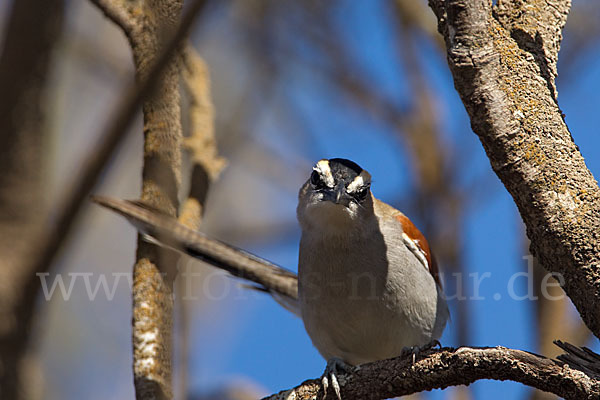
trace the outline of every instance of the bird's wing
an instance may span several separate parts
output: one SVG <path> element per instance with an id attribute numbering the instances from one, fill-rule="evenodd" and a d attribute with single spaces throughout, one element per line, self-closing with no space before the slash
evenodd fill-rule
<path id="1" fill-rule="evenodd" d="M 403 214 L 400 213 L 394 217 L 401 223 L 403 230 L 403 239 L 408 248 L 416 255 L 424 266 L 432 275 L 437 285 L 441 288 L 442 285 L 439 274 L 439 269 L 436 260 L 431 251 L 428 242 L 424 236 L 412 222 L 410 219 Z"/>
<path id="2" fill-rule="evenodd" d="M 436 259 L 433 254 L 425 237 L 407 216 L 392 206 L 373 197 L 375 207 L 379 209 L 381 214 L 386 218 L 391 218 L 399 223 L 403 233 L 402 236 L 404 243 L 419 260 L 424 267 L 429 271 L 439 288 L 442 289 L 442 284 Z"/>

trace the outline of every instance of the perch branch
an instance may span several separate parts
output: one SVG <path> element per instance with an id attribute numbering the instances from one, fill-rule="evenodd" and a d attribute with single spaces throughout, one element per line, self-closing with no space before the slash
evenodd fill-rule
<path id="1" fill-rule="evenodd" d="M 459 347 L 428 351 L 420 354 L 413 365 L 411 357 L 401 357 L 358 366 L 348 375 L 340 375 L 341 397 L 346 400 L 359 399 L 384 399 L 407 395 L 424 391 L 459 385 L 468 385 L 480 379 L 510 380 L 553 393 L 566 399 L 598 398 L 600 394 L 600 382 L 575 369 L 559 361 L 550 359 L 528 352 L 501 347 L 485 348 Z M 293 399 L 297 400 L 322 398 L 323 394 L 319 378 L 306 381 L 294 388 L 268 397 L 262 400 Z"/>

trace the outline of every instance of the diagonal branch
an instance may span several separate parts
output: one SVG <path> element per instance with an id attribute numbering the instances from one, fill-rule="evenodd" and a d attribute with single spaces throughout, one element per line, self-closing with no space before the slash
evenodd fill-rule
<path id="1" fill-rule="evenodd" d="M 48 112 L 47 105 L 53 65 L 56 57 L 55 50 L 59 45 L 65 25 L 65 0 L 22 0 L 6 3 L 10 12 L 6 19 L 3 42 L 0 46 L 0 128 L 0 248 L 0 354 L 0 390 L 2 398 L 15 399 L 35 398 L 40 395 L 42 384 L 35 378 L 36 360 L 30 353 L 31 341 L 39 283 L 35 285 L 37 266 L 33 262 L 41 250 L 39 239 L 47 224 L 48 214 L 48 203 L 46 171 L 48 166 L 49 153 L 47 145 L 52 130 L 47 118 Z"/>
<path id="2" fill-rule="evenodd" d="M 340 376 L 341 396 L 344 400 L 361 399 L 384 399 L 407 395 L 423 391 L 459 385 L 468 385 L 480 379 L 510 380 L 553 393 L 566 399 L 598 398 L 600 394 L 600 382 L 580 371 L 569 367 L 560 361 L 550 359 L 528 352 L 501 347 L 483 348 L 462 347 L 457 349 L 451 348 L 443 348 L 438 351 L 428 351 L 418 356 L 413 365 L 412 358 L 400 357 L 359 366 L 354 369 L 350 375 Z M 302 400 L 324 397 L 319 379 L 307 380 L 295 388 L 268 397 L 263 400 L 291 399 Z"/>
<path id="3" fill-rule="evenodd" d="M 105 16 L 122 29 L 126 36 L 131 39 L 137 27 L 139 26 L 137 22 L 122 0 L 89 0 L 94 4 L 105 14 Z"/>
<path id="4" fill-rule="evenodd" d="M 454 78 L 455 86 L 470 116 L 472 129 L 479 136 L 494 170 L 512 196 L 526 225 L 532 252 L 549 272 L 560 275 L 564 290 L 576 306 L 583 320 L 596 336 L 600 337 L 600 230 L 600 190 L 570 134 L 557 103 L 554 83 L 557 55 L 562 31 L 570 6 L 570 0 L 554 1 L 534 0 L 526 1 L 504 0 L 494 8 L 490 0 L 429 0 L 438 20 L 438 27 L 446 42 L 448 62 Z"/>

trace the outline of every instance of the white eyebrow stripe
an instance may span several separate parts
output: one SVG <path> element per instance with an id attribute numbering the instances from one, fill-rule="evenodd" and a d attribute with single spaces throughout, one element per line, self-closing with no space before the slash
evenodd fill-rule
<path id="1" fill-rule="evenodd" d="M 362 170 L 360 174 L 354 178 L 354 180 L 348 185 L 346 189 L 348 193 L 353 193 L 366 184 L 370 183 L 371 178 L 370 174 L 366 171 Z"/>
<path id="2" fill-rule="evenodd" d="M 334 187 L 334 180 L 329 163 L 328 159 L 324 159 L 317 162 L 317 163 L 313 169 L 314 170 L 318 172 L 324 180 L 327 186 L 330 187 Z"/>

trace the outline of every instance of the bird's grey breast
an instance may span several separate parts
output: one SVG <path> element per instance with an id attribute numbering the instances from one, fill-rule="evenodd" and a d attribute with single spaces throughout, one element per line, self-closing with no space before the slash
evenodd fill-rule
<path id="1" fill-rule="evenodd" d="M 395 226 L 389 226 L 383 221 L 379 221 L 377 228 L 365 234 L 338 240 L 310 235 L 303 235 L 300 246 L 299 269 L 299 295 L 301 312 L 305 327 L 315 346 L 325 358 L 338 357 L 353 365 L 399 355 L 404 346 L 422 345 L 430 341 L 436 317 L 436 300 L 419 298 L 423 292 L 436 292 L 435 282 L 426 269 L 402 241 L 402 230 Z"/>
<path id="2" fill-rule="evenodd" d="M 374 351 L 370 348 L 384 332 L 383 323 L 393 317 L 394 312 L 386 306 L 387 289 L 389 276 L 386 246 L 380 232 L 376 231 L 365 237 L 357 237 L 352 240 L 338 240 L 302 237 L 300 249 L 299 268 L 299 292 L 302 317 L 306 328 L 314 344 L 325 358 L 338 357 L 352 364 L 364 363 Z"/>

